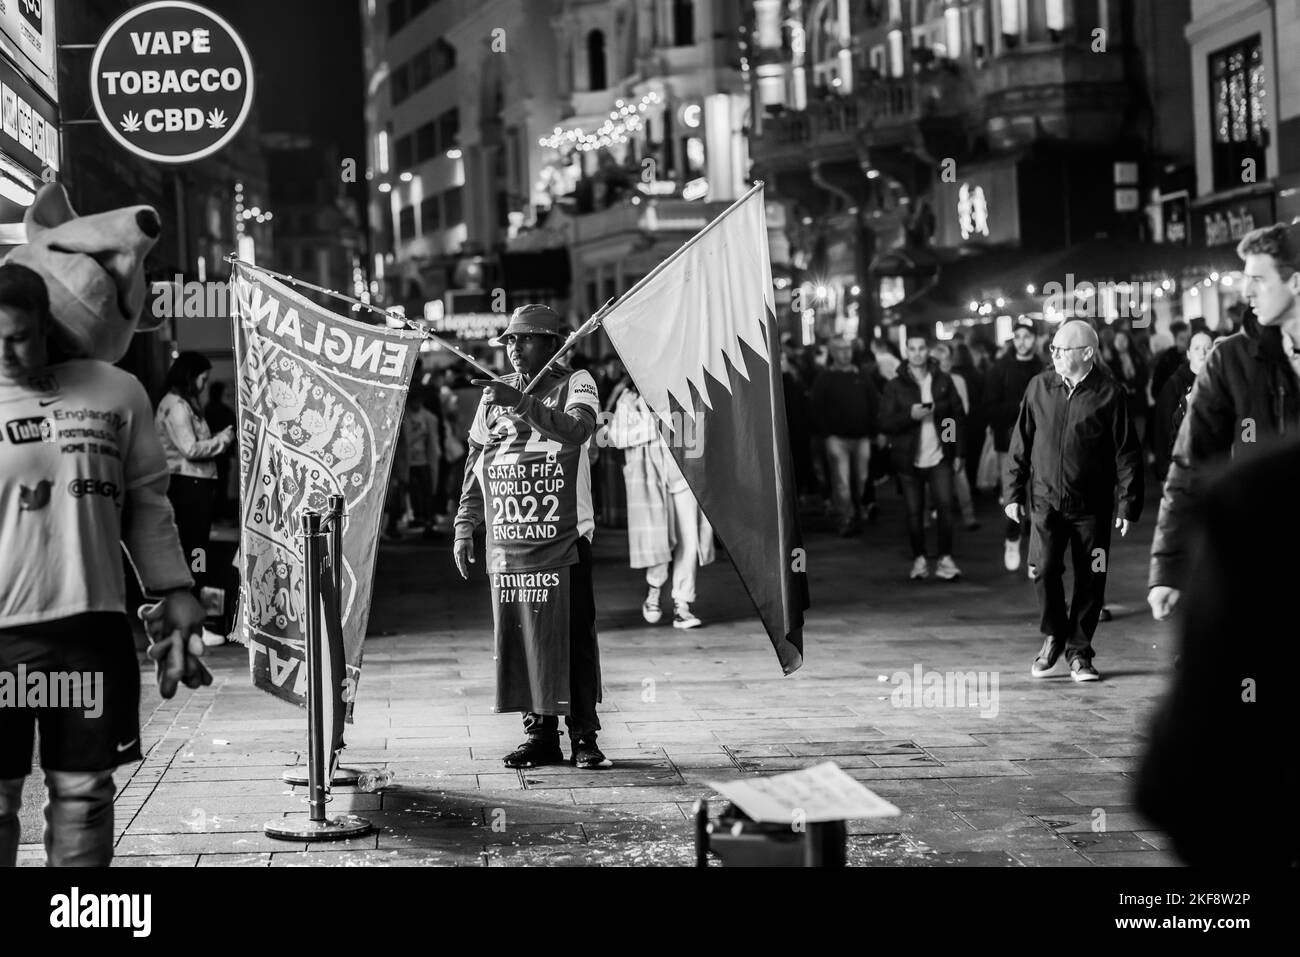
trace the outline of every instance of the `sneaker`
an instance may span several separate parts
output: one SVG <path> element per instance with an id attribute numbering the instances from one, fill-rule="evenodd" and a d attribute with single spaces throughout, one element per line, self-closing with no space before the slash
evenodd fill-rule
<path id="1" fill-rule="evenodd" d="M 1018 570 L 1021 565 L 1021 555 L 1019 541 L 1006 541 L 1004 544 L 1004 567 L 1009 571 L 1013 572 Z"/>
<path id="2" fill-rule="evenodd" d="M 605 769 L 613 766 L 613 762 L 604 755 L 597 745 L 595 739 L 579 739 L 573 744 L 571 763 L 580 769 Z"/>
<path id="3" fill-rule="evenodd" d="M 878 508 L 877 504 L 873 502 L 865 506 L 865 519 L 868 523 L 876 521 L 878 514 Z"/>
<path id="4" fill-rule="evenodd" d="M 504 757 L 505 766 L 511 768 L 530 768 L 538 766 L 564 763 L 564 758 L 557 736 L 549 739 L 531 736 L 522 744 Z"/>
<path id="5" fill-rule="evenodd" d="M 935 574 L 938 578 L 949 581 L 957 579 L 961 576 L 960 570 L 953 560 L 950 555 L 943 555 L 937 562 L 935 568 Z"/>
<path id="6" fill-rule="evenodd" d="M 702 623 L 700 619 L 693 614 L 688 603 L 684 602 L 676 602 L 673 623 L 673 628 L 684 629 L 688 629 L 699 627 Z"/>
<path id="7" fill-rule="evenodd" d="M 1100 679 L 1099 673 L 1093 666 L 1090 661 L 1080 658 L 1075 658 L 1071 663 L 1071 677 L 1075 682 L 1096 681 Z"/>
<path id="8" fill-rule="evenodd" d="M 838 529 L 838 533 L 839 537 L 846 538 L 855 537 L 861 533 L 861 524 L 859 519 L 852 519 L 841 523 Z"/>
<path id="9" fill-rule="evenodd" d="M 646 622 L 652 624 L 659 622 L 662 617 L 662 612 L 660 601 L 661 586 L 648 586 L 647 595 L 642 606 L 643 617 Z"/>
<path id="10" fill-rule="evenodd" d="M 1062 646 L 1051 637 L 1047 636 L 1038 655 L 1033 662 L 1031 668 L 1031 676 L 1037 678 L 1043 677 L 1049 674 L 1055 667 L 1062 651 Z"/>
<path id="11" fill-rule="evenodd" d="M 910 578 L 914 580 L 923 579 L 929 577 L 929 569 L 927 560 L 925 556 L 918 556 L 914 561 L 910 573 Z"/>
<path id="12" fill-rule="evenodd" d="M 1103 607 L 1099 615 L 1099 622 L 1109 622 L 1113 620 L 1113 614 L 1109 606 L 1103 606 Z"/>
<path id="13" fill-rule="evenodd" d="M 216 647 L 224 645 L 227 640 L 225 636 L 216 633 L 205 627 L 203 627 L 202 638 L 203 644 L 207 647 Z"/>

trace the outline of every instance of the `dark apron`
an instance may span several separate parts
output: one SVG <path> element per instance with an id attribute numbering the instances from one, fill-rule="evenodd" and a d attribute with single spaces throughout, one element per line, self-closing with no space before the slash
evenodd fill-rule
<path id="1" fill-rule="evenodd" d="M 570 714 L 570 585 L 572 566 L 533 571 L 490 573 L 495 629 L 496 711 L 565 715 Z"/>

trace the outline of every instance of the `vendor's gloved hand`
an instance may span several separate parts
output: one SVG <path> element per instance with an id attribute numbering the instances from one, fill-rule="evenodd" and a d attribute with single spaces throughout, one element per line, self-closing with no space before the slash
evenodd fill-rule
<path id="1" fill-rule="evenodd" d="M 484 387 L 483 396 L 484 402 L 488 405 L 495 405 L 513 409 L 518 406 L 522 398 L 523 394 L 520 390 L 501 380 L 485 379 L 473 379 L 470 384 Z"/>
<path id="2" fill-rule="evenodd" d="M 205 650 L 202 639 L 204 614 L 202 607 L 188 590 L 177 590 L 166 595 L 161 602 L 140 606 L 138 613 L 151 643 L 148 654 L 156 663 L 156 677 L 160 693 L 165 700 L 173 697 L 180 682 L 192 689 L 212 684 L 212 675 L 200 660 Z"/>

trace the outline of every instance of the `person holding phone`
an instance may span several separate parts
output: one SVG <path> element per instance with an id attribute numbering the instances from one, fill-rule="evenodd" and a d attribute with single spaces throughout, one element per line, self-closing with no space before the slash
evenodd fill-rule
<path id="1" fill-rule="evenodd" d="M 954 470 L 962 468 L 960 453 L 965 412 L 952 378 L 944 372 L 930 355 L 930 339 L 921 331 L 910 331 L 906 342 L 907 362 L 885 387 L 880 418 L 881 431 L 889 437 L 892 461 L 902 489 L 907 516 L 909 542 L 913 556 L 910 579 L 925 579 L 930 573 L 925 544 L 925 491 L 927 487 L 937 511 L 939 557 L 933 573 L 943 580 L 954 580 L 962 574 L 952 558 L 953 536 Z"/>

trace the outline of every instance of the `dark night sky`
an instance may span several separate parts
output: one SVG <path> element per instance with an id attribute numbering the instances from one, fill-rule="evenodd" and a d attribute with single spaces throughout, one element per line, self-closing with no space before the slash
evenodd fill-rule
<path id="1" fill-rule="evenodd" d="M 257 78 L 257 104 L 262 132 L 294 132 L 308 134 L 324 145 L 337 144 L 340 157 L 355 157 L 359 163 L 359 199 L 364 200 L 364 89 L 361 11 L 359 0 L 206 0 L 206 5 L 230 21 L 249 47 Z"/>

